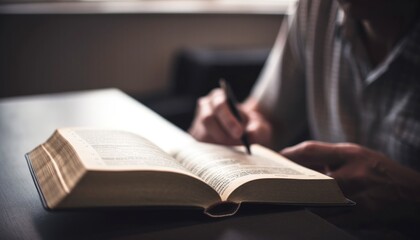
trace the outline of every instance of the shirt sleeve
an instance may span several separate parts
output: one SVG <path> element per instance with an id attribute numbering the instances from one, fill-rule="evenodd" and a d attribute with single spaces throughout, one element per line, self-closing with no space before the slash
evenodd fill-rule
<path id="1" fill-rule="evenodd" d="M 304 13 L 306 13 L 301 3 L 296 10 L 296 14 L 285 16 L 274 46 L 269 56 L 260 76 L 251 93 L 251 97 L 257 100 L 258 106 L 262 113 L 269 119 L 273 126 L 273 145 L 276 150 L 281 149 L 297 139 L 307 128 L 305 88 L 305 80 L 303 54 L 303 39 L 300 38 L 301 28 L 301 19 L 305 18 Z"/>

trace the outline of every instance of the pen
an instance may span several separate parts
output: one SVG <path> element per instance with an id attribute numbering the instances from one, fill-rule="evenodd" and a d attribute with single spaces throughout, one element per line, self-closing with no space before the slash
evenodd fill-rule
<path id="1" fill-rule="evenodd" d="M 237 120 L 242 123 L 243 121 L 238 110 L 236 106 L 237 102 L 237 101 L 229 84 L 224 79 L 220 79 L 219 82 L 220 86 L 223 90 L 224 91 L 227 98 L 227 102 L 230 110 Z M 248 154 L 251 155 L 251 151 L 249 141 L 246 133 L 245 131 L 241 137 L 241 140 L 243 144 L 246 148 Z"/>

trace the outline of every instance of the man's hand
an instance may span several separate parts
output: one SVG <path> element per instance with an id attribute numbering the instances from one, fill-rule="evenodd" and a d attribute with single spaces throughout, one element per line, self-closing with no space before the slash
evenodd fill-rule
<path id="1" fill-rule="evenodd" d="M 305 166 L 315 169 L 328 175 L 336 179 L 346 193 L 351 195 L 357 192 L 362 191 L 374 185 L 381 184 L 389 184 L 392 180 L 390 171 L 394 171 L 396 163 L 389 159 L 384 155 L 380 153 L 363 147 L 359 145 L 347 143 L 332 144 L 313 141 L 308 141 L 280 151 L 282 155 Z"/>
<path id="2" fill-rule="evenodd" d="M 410 215 L 413 211 L 407 209 L 414 209 L 418 210 L 420 205 L 420 173 L 409 168 L 405 167 L 390 159 L 381 153 L 355 144 L 345 143 L 334 144 L 312 141 L 308 141 L 285 149 L 280 152 L 284 156 L 303 165 L 322 172 L 336 179 L 346 196 L 355 201 L 357 204 L 355 209 L 349 208 L 347 213 L 340 216 L 334 215 L 335 221 L 338 225 L 371 224 L 380 221 L 387 221 L 387 219 L 395 219 L 395 215 Z"/>
<path id="3" fill-rule="evenodd" d="M 267 120 L 257 111 L 255 102 L 251 100 L 248 101 L 238 108 L 242 115 L 244 121 L 243 123 L 239 122 L 231 112 L 227 103 L 227 99 L 222 89 L 215 89 L 204 97 L 200 98 L 197 105 L 196 114 L 189 132 L 193 137 L 200 141 L 214 143 L 229 145 L 241 145 L 240 138 L 246 130 L 251 143 L 257 143 L 268 146 L 271 140 L 271 126 Z"/>

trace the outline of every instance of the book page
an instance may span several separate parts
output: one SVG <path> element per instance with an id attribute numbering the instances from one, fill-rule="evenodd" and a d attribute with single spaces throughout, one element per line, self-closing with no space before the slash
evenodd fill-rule
<path id="1" fill-rule="evenodd" d="M 226 200 L 231 192 L 244 183 L 260 178 L 301 179 L 329 179 L 329 177 L 298 165 L 288 160 L 276 153 L 261 146 L 257 145 L 252 145 L 252 155 L 246 154 L 244 150 L 240 146 L 235 148 L 203 143 L 197 143 L 187 147 L 175 154 L 175 158 L 186 168 L 199 177 L 219 193 L 223 201 Z"/>
<path id="2" fill-rule="evenodd" d="M 72 146 L 76 149 L 77 153 L 82 161 L 88 169 L 109 170 L 152 170 L 165 171 L 163 170 L 179 171 L 185 174 L 192 175 L 183 166 L 176 161 L 168 154 L 146 139 L 138 135 L 123 131 L 102 129 L 80 128 L 74 128 L 70 129 L 59 129 L 60 134 L 69 141 Z"/>

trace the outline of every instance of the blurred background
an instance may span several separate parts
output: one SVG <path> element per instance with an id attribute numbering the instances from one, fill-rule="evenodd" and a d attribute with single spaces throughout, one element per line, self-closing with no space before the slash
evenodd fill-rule
<path id="1" fill-rule="evenodd" d="M 106 88 L 118 88 L 140 101 L 185 130 L 189 125 L 194 111 L 196 98 L 205 94 L 218 84 L 218 79 L 222 77 L 229 81 L 240 100 L 244 98 L 259 74 L 277 34 L 283 17 L 290 5 L 294 4 L 295 0 L 204 0 L 182 1 L 178 0 L 84 1 L 61 0 L 49 1 L 15 0 L 0 0 L 0 99 L 18 96 Z"/>

